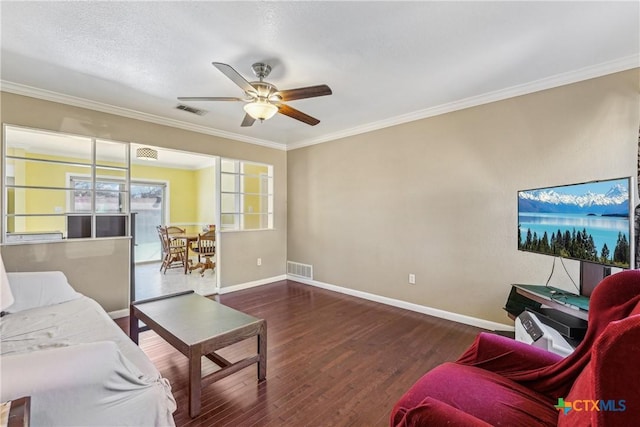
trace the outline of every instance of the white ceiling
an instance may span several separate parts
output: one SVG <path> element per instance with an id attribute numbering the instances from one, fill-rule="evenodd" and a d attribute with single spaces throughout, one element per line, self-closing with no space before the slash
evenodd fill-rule
<path id="1" fill-rule="evenodd" d="M 523 2 L 263 2 L 114 2 L 6 1 L 1 1 L 1 80 L 2 90 L 44 98 L 283 149 L 299 147 L 619 71 L 640 66 L 640 2 Z M 176 110 L 177 96 L 242 96 L 242 91 L 212 65 L 212 61 L 228 63 L 249 80 L 254 80 L 250 65 L 261 60 L 274 68 L 267 80 L 282 90 L 325 83 L 331 87 L 334 95 L 290 102 L 291 106 L 321 120 L 314 128 L 283 115 L 242 129 L 242 102 L 184 102 L 191 106 L 209 111 L 203 117 Z"/>

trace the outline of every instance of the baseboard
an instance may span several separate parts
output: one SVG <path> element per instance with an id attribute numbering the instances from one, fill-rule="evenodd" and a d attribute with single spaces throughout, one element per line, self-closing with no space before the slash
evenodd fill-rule
<path id="1" fill-rule="evenodd" d="M 129 316 L 129 309 L 121 309 L 119 310 L 108 312 L 108 314 L 112 319 L 116 319 L 125 317 Z"/>
<path id="2" fill-rule="evenodd" d="M 286 275 L 281 275 L 272 277 L 230 286 L 218 288 L 218 291 L 211 294 L 224 294 L 242 290 L 264 285 L 288 279 Z M 109 312 L 107 313 L 112 319 L 116 319 L 129 316 L 129 309 L 122 309 Z"/>
<path id="3" fill-rule="evenodd" d="M 282 275 L 272 277 L 230 286 L 223 287 L 219 288 L 219 294 L 224 294 L 252 288 L 284 280 L 290 280 L 332 291 L 408 310 L 480 328 L 489 330 L 510 331 L 514 331 L 514 326 L 486 320 L 421 305 L 365 292 L 291 275 Z M 113 319 L 125 317 L 129 315 L 129 309 L 122 309 L 107 313 Z"/>
<path id="4" fill-rule="evenodd" d="M 365 292 L 342 287 L 314 280 L 311 280 L 291 275 L 287 275 L 286 279 L 321 288 L 349 295 L 384 304 L 444 319 L 489 330 L 514 331 L 513 326 L 464 315 L 417 304 Z"/>
<path id="5" fill-rule="evenodd" d="M 220 287 L 217 292 L 222 295 L 223 294 L 234 292 L 251 288 L 268 284 L 288 279 L 286 275 L 281 275 L 272 277 L 244 283 L 235 285 Z"/>

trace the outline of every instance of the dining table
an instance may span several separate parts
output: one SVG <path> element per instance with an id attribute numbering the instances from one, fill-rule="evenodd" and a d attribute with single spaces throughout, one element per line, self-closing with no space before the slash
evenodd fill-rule
<path id="1" fill-rule="evenodd" d="M 199 233 L 169 233 L 169 239 L 173 241 L 180 240 L 185 240 L 185 252 L 184 269 L 184 273 L 187 274 L 189 267 L 189 253 L 190 243 L 198 241 Z"/>

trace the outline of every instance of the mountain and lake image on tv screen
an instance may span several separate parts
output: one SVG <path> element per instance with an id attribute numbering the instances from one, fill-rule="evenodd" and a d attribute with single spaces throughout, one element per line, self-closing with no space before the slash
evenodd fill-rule
<path id="1" fill-rule="evenodd" d="M 622 268 L 630 268 L 630 178 L 617 179 L 520 191 L 518 193 L 518 248 L 521 250 L 599 263 Z"/>

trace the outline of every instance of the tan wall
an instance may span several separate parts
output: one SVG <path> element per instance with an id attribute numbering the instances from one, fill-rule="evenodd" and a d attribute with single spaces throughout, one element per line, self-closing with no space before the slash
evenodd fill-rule
<path id="1" fill-rule="evenodd" d="M 30 244 L 3 246 L 2 251 L 2 258 L 8 271 L 43 271 L 58 270 L 63 271 L 76 291 L 93 298 L 101 304 L 106 311 L 116 311 L 127 307 L 129 298 L 129 271 L 130 238 L 115 238 L 90 241 L 85 240 L 60 242 L 44 244 Z"/>
<path id="2" fill-rule="evenodd" d="M 151 145 L 273 164 L 276 194 L 274 231 L 223 233 L 219 244 L 223 287 L 284 274 L 285 259 L 313 264 L 315 280 L 506 324 L 503 306 L 511 283 L 542 283 L 550 273 L 552 258 L 516 251 L 516 192 L 520 189 L 634 175 L 639 119 L 639 74 L 634 70 L 314 146 L 286 152 L 37 99 L 2 92 L 0 120 L 5 123 Z M 8 271 L 24 271 L 28 262 L 36 269 L 62 269 L 79 290 L 99 300 L 109 311 L 126 307 L 128 291 L 128 239 L 117 240 L 74 242 L 77 246 L 62 250 L 53 249 L 71 242 L 2 247 L 2 252 Z M 564 272 L 558 267 L 551 284 L 572 289 Z M 407 274 L 416 273 L 417 285 L 407 285 Z M 570 272 L 577 281 L 576 263 L 567 262 Z M 114 269 L 104 262 L 107 258 L 122 268 Z M 262 267 L 255 266 L 257 257 L 262 258 Z"/>
<path id="3" fill-rule="evenodd" d="M 3 123 L 122 141 L 126 141 L 193 152 L 266 163 L 274 165 L 275 198 L 275 230 L 221 233 L 219 245 L 220 255 L 221 283 L 223 287 L 285 274 L 286 246 L 286 186 L 287 180 L 285 151 L 198 133 L 53 102 L 2 92 L 0 102 L 0 119 Z M 128 250 L 128 240 L 124 239 L 122 248 L 104 258 L 102 263 L 96 263 L 93 271 L 85 277 L 87 285 L 81 285 L 88 296 L 94 297 L 110 310 L 126 308 L 128 304 L 128 257 L 122 257 L 122 250 Z M 26 248 L 22 246 L 6 245 L 1 249 L 8 271 L 24 271 L 31 261 L 22 254 L 43 253 L 47 260 L 38 265 L 70 272 L 85 271 L 83 258 L 68 259 L 51 250 L 50 244 L 36 244 Z M 97 241 L 82 242 L 84 252 L 91 254 L 94 246 L 100 251 L 105 244 Z M 112 289 L 111 294 L 118 295 L 117 301 L 113 302 L 103 297 L 103 289 Z M 114 278 L 114 270 L 127 272 Z M 262 266 L 256 266 L 257 257 L 262 257 Z M 79 287 L 78 279 L 73 284 Z"/>
<path id="4" fill-rule="evenodd" d="M 503 309 L 511 283 L 544 284 L 551 271 L 553 258 L 517 251 L 517 190 L 636 175 L 636 158 L 640 112 L 638 69 L 422 120 L 288 152 L 288 259 L 313 265 L 314 280 L 496 322 L 509 324 Z M 570 290 L 575 288 L 559 265 L 551 283 Z M 577 261 L 565 261 L 574 279 L 578 283 Z M 417 284 L 408 285 L 408 273 L 415 273 Z"/>

